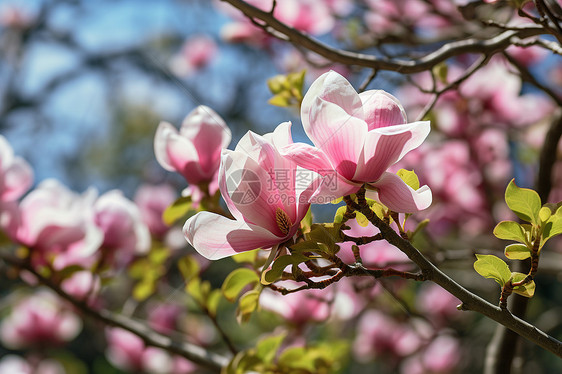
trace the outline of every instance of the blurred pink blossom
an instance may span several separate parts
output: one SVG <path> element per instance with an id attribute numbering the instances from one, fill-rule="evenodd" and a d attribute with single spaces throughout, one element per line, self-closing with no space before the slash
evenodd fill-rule
<path id="1" fill-rule="evenodd" d="M 40 291 L 21 300 L 14 305 L 10 314 L 2 320 L 0 327 L 0 337 L 3 343 L 8 347 L 14 349 L 28 348 L 34 346 L 41 346 L 50 347 L 54 345 L 60 345 L 75 338 L 81 330 L 82 326 L 82 322 L 75 314 L 65 307 L 59 299 L 50 292 Z"/>
<path id="2" fill-rule="evenodd" d="M 135 255 L 142 255 L 147 253 L 150 248 L 151 242 L 150 232 L 142 220 L 141 215 L 139 210 L 133 202 L 123 196 L 122 192 L 117 190 L 113 190 L 104 194 L 98 198 L 94 205 L 94 219 L 96 224 L 102 231 L 104 235 L 102 246 L 104 261 L 119 267 L 126 265 L 133 259 Z"/>
<path id="3" fill-rule="evenodd" d="M 370 361 L 377 357 L 384 357 L 388 359 L 404 357 L 413 353 L 421 346 L 422 342 L 421 338 L 412 327 L 397 322 L 380 311 L 374 310 L 370 310 L 361 317 L 358 326 L 357 335 L 353 345 L 353 352 L 360 361 Z"/>
<path id="4" fill-rule="evenodd" d="M 449 319 L 458 318 L 461 314 L 457 309 L 457 305 L 461 304 L 458 299 L 436 284 L 431 283 L 423 285 L 417 295 L 417 300 L 416 302 L 421 312 L 439 324 L 445 324 Z"/>
<path id="5" fill-rule="evenodd" d="M 166 225 L 163 220 L 162 215 L 166 208 L 172 204 L 177 199 L 177 193 L 172 187 L 166 184 L 154 185 L 142 184 L 137 190 L 134 197 L 134 201 L 140 212 L 142 221 L 146 224 L 152 235 L 157 238 L 162 239 L 169 230 L 169 226 Z"/>
<path id="6" fill-rule="evenodd" d="M 86 270 L 73 273 L 70 277 L 63 280 L 61 284 L 61 288 L 62 290 L 76 299 L 82 301 L 86 300 L 90 302 L 94 301 L 100 290 L 101 286 L 101 281 L 99 277 L 91 272 Z"/>
<path id="7" fill-rule="evenodd" d="M 432 198 L 431 191 L 427 185 L 415 191 L 395 174 L 385 171 L 391 166 L 400 160 L 410 151 L 420 146 L 430 132 L 430 125 L 428 121 L 422 122 L 406 123 L 405 111 L 395 97 L 382 90 L 371 90 L 358 94 L 348 81 L 336 72 L 332 71 L 324 74 L 314 82 L 305 95 L 301 108 L 301 118 L 305 131 L 316 147 L 301 143 L 290 144 L 283 149 L 284 155 L 302 167 L 316 172 L 324 176 L 324 182 L 313 197 L 325 201 L 356 192 L 364 183 L 368 184 L 367 197 L 379 200 L 392 210 L 399 212 L 414 212 L 425 209 L 431 204 Z"/>
<path id="8" fill-rule="evenodd" d="M 49 359 L 45 359 L 41 360 L 33 356 L 24 358 L 13 354 L 4 355 L 0 360 L 0 373 L 3 374 L 65 374 L 66 372 L 63 366 L 57 361 Z"/>
<path id="9" fill-rule="evenodd" d="M 35 20 L 36 16 L 30 13 L 29 9 L 25 9 L 14 4 L 2 4 L 0 7 L 0 26 L 8 28 L 21 29 L 25 29 L 31 26 Z"/>
<path id="10" fill-rule="evenodd" d="M 106 328 L 106 336 L 107 342 L 106 357 L 113 365 L 122 370 L 134 373 L 139 372 L 145 372 L 167 374 L 172 373 L 177 374 L 192 373 L 197 368 L 192 363 L 184 359 L 176 358 L 165 351 L 158 348 L 145 346 L 141 338 L 128 331 L 118 328 Z"/>
<path id="11" fill-rule="evenodd" d="M 210 64 L 217 54 L 218 50 L 217 46 L 213 39 L 205 35 L 195 35 L 186 40 L 178 54 L 173 56 L 170 62 L 171 69 L 176 75 L 183 76 L 189 76 Z"/>
<path id="12" fill-rule="evenodd" d="M 330 315 L 330 302 L 333 298 L 333 292 L 330 290 L 320 290 L 310 289 L 284 295 L 266 288 L 261 292 L 259 302 L 261 307 L 278 314 L 284 318 L 285 320 L 298 326 L 302 326 L 311 322 L 320 322 L 326 320 Z M 279 285 L 289 289 L 297 288 L 299 286 L 293 282 L 283 282 Z"/>
<path id="13" fill-rule="evenodd" d="M 214 195 L 218 189 L 218 172 L 220 161 L 221 150 L 230 144 L 231 132 L 222 118 L 210 108 L 202 105 L 196 108 L 186 116 L 179 131 L 168 122 L 160 122 L 154 140 L 154 146 L 156 158 L 159 163 L 165 170 L 179 172 L 190 185 L 184 192 L 186 195 L 190 195 L 195 203 L 199 203 L 205 195 Z"/>
<path id="14" fill-rule="evenodd" d="M 172 332 L 177 331 L 177 325 L 178 319 L 184 310 L 179 306 L 174 304 L 170 304 L 158 303 L 149 311 L 148 320 L 149 326 L 153 329 L 163 334 L 168 334 Z"/>
<path id="15" fill-rule="evenodd" d="M 44 181 L 21 201 L 15 220 L 18 225 L 13 225 L 8 233 L 12 239 L 32 249 L 32 259 L 38 263 L 51 262 L 55 269 L 59 270 L 69 265 L 91 266 L 96 260 L 95 255 L 103 241 L 103 233 L 94 223 L 93 206 L 97 193 L 92 188 L 81 195 L 79 195 L 69 190 L 57 181 L 51 179 Z"/>
<path id="16" fill-rule="evenodd" d="M 461 352 L 458 340 L 451 336 L 446 335 L 440 335 L 432 341 L 424 349 L 422 353 L 411 357 L 404 361 L 400 369 L 400 373 L 407 374 L 451 374 L 460 372 L 458 367 L 461 357 Z"/>
<path id="17" fill-rule="evenodd" d="M 27 162 L 20 157 L 14 155 L 13 149 L 4 136 L 0 135 L 0 201 L 12 201 L 16 200 L 29 190 L 33 182 L 33 171 Z"/>

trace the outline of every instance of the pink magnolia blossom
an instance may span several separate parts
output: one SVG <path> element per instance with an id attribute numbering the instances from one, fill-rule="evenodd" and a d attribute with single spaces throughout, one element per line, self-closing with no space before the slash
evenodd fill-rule
<path id="1" fill-rule="evenodd" d="M 318 322 L 325 321 L 330 315 L 330 302 L 333 298 L 333 293 L 327 290 L 316 290 L 310 289 L 284 295 L 268 289 L 264 289 L 260 295 L 259 303 L 261 307 L 280 315 L 289 322 L 299 326 L 302 326 L 310 322 Z M 298 286 L 291 282 L 283 282 L 282 286 L 290 289 Z"/>
<path id="2" fill-rule="evenodd" d="M 290 144 L 283 149 L 284 154 L 300 166 L 326 176 L 322 185 L 314 197 L 327 196 L 335 198 L 356 192 L 364 183 L 368 184 L 368 197 L 378 199 L 392 210 L 399 212 L 413 212 L 425 209 L 431 204 L 432 196 L 428 186 L 424 186 L 416 191 L 411 188 L 396 175 L 386 171 L 391 166 L 400 160 L 406 153 L 422 144 L 430 130 L 429 122 L 406 123 L 405 111 L 395 97 L 381 90 L 371 90 L 358 94 L 348 81 L 340 75 L 332 71 L 324 74 L 313 83 L 303 99 L 301 110 L 301 118 L 305 131 L 316 147 L 301 143 Z"/>
<path id="3" fill-rule="evenodd" d="M 359 360 L 364 361 L 369 361 L 376 357 L 398 358 L 409 355 L 416 351 L 422 344 L 422 339 L 412 327 L 397 322 L 392 318 L 377 310 L 370 310 L 363 315 L 358 325 L 358 334 L 354 343 L 354 352 Z"/>
<path id="4" fill-rule="evenodd" d="M 213 39 L 205 35 L 196 35 L 186 40 L 183 45 L 180 53 L 172 57 L 171 63 L 171 68 L 174 73 L 181 76 L 189 76 L 208 65 L 216 55 L 218 51 L 217 46 Z"/>
<path id="5" fill-rule="evenodd" d="M 28 163 L 20 157 L 14 155 L 13 149 L 6 139 L 6 138 L 0 135 L 0 201 L 13 201 L 21 197 L 31 186 L 33 182 L 33 172 Z"/>
<path id="6" fill-rule="evenodd" d="M 461 350 L 458 340 L 448 334 L 440 335 L 429 343 L 424 349 L 422 353 L 413 356 L 404 361 L 400 368 L 400 373 L 407 374 L 450 374 L 459 372 L 459 364 L 461 357 Z"/>
<path id="7" fill-rule="evenodd" d="M 149 311 L 148 320 L 149 326 L 153 329 L 163 334 L 170 334 L 170 333 L 178 330 L 177 327 L 178 320 L 180 316 L 183 312 L 183 310 L 180 306 L 173 304 L 168 304 L 158 303 Z"/>
<path id="8" fill-rule="evenodd" d="M 106 351 L 106 356 L 111 363 L 119 369 L 134 373 L 141 372 L 145 372 L 166 374 L 170 373 L 184 374 L 194 372 L 196 366 L 190 362 L 182 358 L 172 356 L 162 349 L 146 346 L 141 338 L 130 332 L 119 328 L 106 328 L 106 337 L 108 345 Z"/>
<path id="9" fill-rule="evenodd" d="M 134 201 L 140 212 L 142 220 L 148 227 L 152 235 L 158 238 L 163 238 L 170 228 L 162 220 L 162 215 L 166 208 L 172 204 L 177 199 L 177 192 L 170 186 L 165 184 L 159 185 L 150 185 L 146 184 L 140 186 L 137 190 L 134 197 Z"/>
<path id="10" fill-rule="evenodd" d="M 95 298 L 99 292 L 101 287 L 101 281 L 99 277 L 91 272 L 86 270 L 73 273 L 70 277 L 63 280 L 61 284 L 61 289 L 68 294 L 78 300 L 86 300 L 90 302 L 95 301 Z"/>
<path id="11" fill-rule="evenodd" d="M 335 19 L 332 12 L 340 12 L 344 13 L 349 11 L 349 7 L 341 0 L 327 2 L 314 0 L 284 0 L 277 2 L 274 12 L 274 16 L 280 21 L 301 31 L 314 35 L 319 35 L 324 34 L 332 30 L 335 25 Z M 234 22 L 227 24 L 221 32 L 222 35 L 225 40 L 235 42 L 248 42 L 259 45 L 266 43 L 271 39 L 265 37 L 263 30 L 254 25 L 238 11 L 233 11 L 231 7 L 215 2 L 218 8 L 224 11 L 234 18 Z M 272 11 L 273 0 L 249 0 L 248 3 L 264 11 Z"/>
<path id="12" fill-rule="evenodd" d="M 41 359 L 38 357 L 26 357 L 25 359 L 19 356 L 12 354 L 4 355 L 0 360 L 0 373 L 3 374 L 65 374 L 66 372 L 63 366 L 58 361 L 50 359 Z"/>
<path id="13" fill-rule="evenodd" d="M 274 132 L 262 136 L 249 132 L 241 139 L 234 151 L 227 150 L 223 151 L 219 176 L 220 190 L 234 220 L 209 212 L 201 212 L 190 218 L 183 227 L 184 234 L 187 240 L 200 254 L 209 259 L 218 259 L 233 255 L 239 252 L 261 248 L 268 248 L 284 242 L 294 236 L 309 208 L 311 195 L 317 187 L 318 176 L 309 171 L 298 169 L 296 164 L 279 153 L 280 148 L 292 143 L 289 121 L 279 125 Z M 299 178 L 299 172 L 308 178 Z"/>
<path id="14" fill-rule="evenodd" d="M 112 190 L 99 197 L 94 205 L 94 219 L 96 224 L 102 231 L 104 235 L 102 246 L 104 259 L 119 266 L 127 265 L 135 255 L 139 255 L 146 254 L 150 248 L 151 240 L 150 233 L 147 227 L 142 220 L 140 212 L 134 203 L 123 196 L 122 192 L 117 190 Z"/>
<path id="15" fill-rule="evenodd" d="M 431 318 L 436 322 L 442 324 L 451 319 L 459 317 L 460 313 L 457 309 L 457 305 L 461 304 L 459 300 L 441 287 L 435 284 L 431 283 L 423 286 L 417 295 L 417 304 L 419 309 L 427 316 Z"/>
<path id="16" fill-rule="evenodd" d="M 51 293 L 43 291 L 39 291 L 17 303 L 13 308 L 11 314 L 5 318 L 0 326 L 0 337 L 3 343 L 8 347 L 15 349 L 25 348 L 33 346 L 46 346 L 59 345 L 75 338 L 82 328 L 81 320 L 72 312 L 65 307 L 58 298 Z"/>
<path id="17" fill-rule="evenodd" d="M 210 108 L 205 106 L 198 106 L 185 117 L 179 132 L 170 124 L 166 122 L 160 122 L 154 140 L 154 146 L 156 158 L 159 163 L 165 170 L 179 172 L 190 185 L 184 193 L 191 196 L 193 201 L 197 203 L 207 194 L 213 196 L 218 189 L 217 175 L 220 162 L 221 150 L 230 144 L 231 132 L 222 118 Z"/>
<path id="18" fill-rule="evenodd" d="M 17 224 L 11 226 L 9 234 L 12 239 L 30 248 L 34 259 L 39 262 L 52 261 L 54 268 L 60 270 L 66 266 L 75 264 L 86 267 L 92 265 L 95 261 L 95 255 L 103 241 L 103 232 L 94 224 L 93 206 L 97 193 L 91 189 L 81 195 L 74 193 L 55 180 L 45 180 L 37 188 L 29 193 L 21 202 L 14 218 Z"/>

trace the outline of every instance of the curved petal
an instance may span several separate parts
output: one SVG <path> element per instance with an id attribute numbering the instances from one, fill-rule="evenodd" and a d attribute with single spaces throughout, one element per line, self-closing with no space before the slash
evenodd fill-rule
<path id="1" fill-rule="evenodd" d="M 326 101 L 334 104 L 345 110 L 348 114 L 363 119 L 361 99 L 351 84 L 341 75 L 333 71 L 328 71 L 315 80 L 308 90 L 303 99 L 301 107 L 301 120 L 306 133 L 310 136 L 309 131 L 311 124 L 309 120 L 309 114 L 311 110 L 316 104 L 316 98 L 321 98 Z"/>
<path id="2" fill-rule="evenodd" d="M 361 119 L 350 115 L 342 108 L 321 98 L 317 98 L 314 106 L 310 109 L 309 117 L 311 125 L 307 132 L 308 135 L 315 145 L 327 155 L 331 163 L 342 176 L 351 180 L 355 172 L 360 155 L 363 148 L 363 143 L 367 134 L 367 124 Z"/>
<path id="3" fill-rule="evenodd" d="M 22 196 L 31 186 L 33 182 L 33 171 L 26 161 L 19 157 L 15 157 L 12 164 L 4 171 L 2 186 L 0 186 L 0 200 L 10 201 L 11 200 L 15 200 Z"/>
<path id="4" fill-rule="evenodd" d="M 343 196 L 355 193 L 361 187 L 361 183 L 354 183 L 342 178 L 338 174 L 334 173 L 330 175 L 324 175 L 320 185 L 310 198 L 309 202 L 316 204 L 326 204 Z"/>
<path id="5" fill-rule="evenodd" d="M 417 190 L 414 190 L 410 187 L 398 176 L 389 172 L 385 172 L 379 180 L 371 185 L 378 190 L 378 200 L 393 211 L 401 213 L 413 213 L 427 208 L 431 205 L 432 199 L 432 192 L 426 184 Z M 367 191 L 370 198 L 374 197 L 372 191 L 368 190 Z"/>
<path id="6" fill-rule="evenodd" d="M 234 255 L 240 252 L 261 248 L 267 248 L 278 243 L 283 239 L 276 236 L 263 228 L 240 221 L 231 220 L 222 216 L 208 212 L 201 212 L 188 219 L 183 228 L 183 232 L 186 239 L 201 255 L 211 260 L 215 260 Z"/>
<path id="7" fill-rule="evenodd" d="M 422 144 L 429 133 L 430 129 L 430 125 L 428 121 L 379 128 L 368 132 L 365 142 L 364 148 L 355 174 L 352 180 L 370 183 L 375 181 L 392 165 L 401 159 L 406 153 Z"/>
<path id="8" fill-rule="evenodd" d="M 154 140 L 154 150 L 156 158 L 159 164 L 165 169 L 169 171 L 176 171 L 169 158 L 167 150 L 168 142 L 168 138 L 173 134 L 179 134 L 174 126 L 167 122 L 160 122 L 157 129 Z"/>
<path id="9" fill-rule="evenodd" d="M 326 154 L 322 150 L 304 143 L 292 143 L 280 149 L 281 154 L 294 162 L 299 166 L 305 169 L 311 170 L 320 174 L 323 175 L 328 173 L 334 171 L 334 167 L 331 164 Z"/>
<path id="10" fill-rule="evenodd" d="M 368 131 L 378 128 L 402 124 L 406 123 L 407 121 L 405 110 L 398 100 L 392 95 L 382 90 L 370 90 L 359 94 L 363 105 L 364 118 L 368 126 Z"/>
<path id="11" fill-rule="evenodd" d="M 180 129 L 180 135 L 192 143 L 198 154 L 199 164 L 204 173 L 217 170 L 220 159 L 221 149 L 225 147 L 230 143 L 231 137 L 231 133 L 225 122 L 215 111 L 208 107 L 201 105 L 196 108 L 187 115 L 184 120 Z"/>
<path id="12" fill-rule="evenodd" d="M 241 214 L 246 222 L 257 225 L 281 236 L 282 234 L 276 220 L 276 208 L 283 208 L 281 199 L 284 198 L 278 190 L 274 179 L 261 165 L 244 153 L 233 151 L 226 151 L 223 160 L 225 167 L 226 184 L 227 190 L 220 192 L 229 194 L 232 203 Z"/>

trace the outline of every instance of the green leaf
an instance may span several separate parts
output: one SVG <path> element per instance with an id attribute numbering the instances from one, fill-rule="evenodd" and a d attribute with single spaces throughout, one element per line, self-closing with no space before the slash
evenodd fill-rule
<path id="1" fill-rule="evenodd" d="M 551 216 L 552 215 L 552 211 L 547 207 L 542 207 L 539 212 L 539 218 L 542 223 L 546 222 Z"/>
<path id="2" fill-rule="evenodd" d="M 261 288 L 260 290 L 251 290 L 242 295 L 239 301 L 239 305 L 237 311 L 237 319 L 239 323 L 247 322 L 252 314 L 258 307 L 259 301 L 259 297 L 261 292 Z"/>
<path id="3" fill-rule="evenodd" d="M 332 202 L 330 203 L 335 205 L 338 204 L 343 201 L 343 197 L 339 197 L 341 198 L 338 198 L 334 200 L 330 201 Z"/>
<path id="4" fill-rule="evenodd" d="M 505 247 L 505 255 L 508 259 L 515 260 L 523 260 L 528 258 L 531 256 L 531 252 L 527 246 L 522 244 L 512 244 Z"/>
<path id="5" fill-rule="evenodd" d="M 209 295 L 207 299 L 206 307 L 212 317 L 215 317 L 217 313 L 218 306 L 221 298 L 221 291 L 217 289 L 214 289 Z"/>
<path id="6" fill-rule="evenodd" d="M 139 282 L 134 286 L 132 295 L 135 300 L 140 301 L 144 301 L 155 292 L 156 288 L 156 280 L 150 277 L 146 277 Z"/>
<path id="7" fill-rule="evenodd" d="M 242 252 L 231 257 L 236 263 L 248 263 L 253 264 L 256 262 L 258 253 L 261 249 L 255 249 L 257 250 L 253 250 Z"/>
<path id="8" fill-rule="evenodd" d="M 420 186 L 419 180 L 416 174 L 413 170 L 411 171 L 404 169 L 400 169 L 397 173 L 398 176 L 410 187 L 415 190 L 418 190 Z"/>
<path id="9" fill-rule="evenodd" d="M 241 291 L 249 285 L 257 283 L 260 281 L 258 274 L 253 270 L 245 268 L 238 268 L 229 274 L 224 281 L 221 289 L 223 294 L 226 299 L 232 302 L 236 300 Z"/>
<path id="10" fill-rule="evenodd" d="M 188 255 L 178 260 L 177 265 L 183 278 L 186 283 L 193 278 L 199 276 L 200 267 L 198 262 L 191 256 Z"/>
<path id="11" fill-rule="evenodd" d="M 543 229 L 543 242 L 542 244 L 552 237 L 553 237 L 562 233 L 562 207 L 559 207 L 555 213 L 549 217 L 548 221 L 544 224 Z"/>
<path id="12" fill-rule="evenodd" d="M 291 86 L 292 87 L 296 89 L 300 92 L 302 93 L 302 89 L 303 89 L 306 71 L 306 69 L 302 70 L 303 71 L 287 74 L 287 79 Z"/>
<path id="13" fill-rule="evenodd" d="M 526 237 L 524 228 L 518 223 L 513 221 L 500 221 L 496 226 L 493 231 L 493 233 L 497 238 L 507 240 L 512 240 L 517 241 L 521 243 L 526 243 Z"/>
<path id="14" fill-rule="evenodd" d="M 446 62 L 442 62 L 438 64 L 437 64 L 432 68 L 432 72 L 434 76 L 438 78 L 441 83 L 446 84 L 447 84 L 448 80 L 447 81 L 448 71 L 448 66 Z"/>
<path id="15" fill-rule="evenodd" d="M 77 265 L 71 265 L 64 268 L 57 272 L 57 275 L 62 279 L 66 279 L 72 276 L 76 272 L 84 270 L 83 266 Z"/>
<path id="16" fill-rule="evenodd" d="M 170 226 L 180 219 L 187 215 L 192 210 L 192 202 L 190 196 L 185 196 L 178 199 L 171 205 L 164 210 L 162 217 L 163 220 L 166 225 Z"/>
<path id="17" fill-rule="evenodd" d="M 514 287 L 513 292 L 525 297 L 532 297 L 534 294 L 536 286 L 534 281 L 529 281 L 531 282 L 526 283 L 523 285 Z M 519 272 L 513 272 L 512 275 L 512 282 L 514 283 L 519 282 L 526 278 L 527 274 L 517 273 Z"/>
<path id="18" fill-rule="evenodd" d="M 195 301 L 201 305 L 206 305 L 206 301 L 209 294 L 211 290 L 211 284 L 207 281 L 203 281 L 199 278 L 193 278 L 186 286 L 186 291 L 192 296 Z"/>
<path id="19" fill-rule="evenodd" d="M 153 246 L 150 251 L 148 255 L 148 258 L 153 265 L 160 265 L 164 263 L 169 257 L 171 253 L 170 249 L 164 246 Z"/>
<path id="20" fill-rule="evenodd" d="M 267 337 L 259 341 L 256 346 L 256 356 L 260 358 L 262 362 L 268 364 L 272 363 L 281 345 L 287 334 L 283 333 L 281 334 Z"/>
<path id="21" fill-rule="evenodd" d="M 280 366 L 295 369 L 297 368 L 307 370 L 310 372 L 314 372 L 315 368 L 314 362 L 308 359 L 306 349 L 303 347 L 291 347 L 284 350 L 281 354 L 278 361 Z"/>
<path id="22" fill-rule="evenodd" d="M 306 215 L 305 216 L 301 221 L 300 225 L 303 232 L 307 232 L 310 231 L 313 221 L 312 212 L 311 208 L 309 208 Z"/>
<path id="23" fill-rule="evenodd" d="M 538 215 L 541 208 L 541 201 L 537 192 L 533 190 L 519 187 L 514 183 L 514 179 L 512 179 L 507 188 L 505 194 L 505 199 L 508 206 L 519 218 L 536 225 L 540 224 Z"/>
<path id="24" fill-rule="evenodd" d="M 267 84 L 269 89 L 273 94 L 277 94 L 285 90 L 285 83 L 287 79 L 284 75 L 277 75 L 267 80 Z"/>
<path id="25" fill-rule="evenodd" d="M 355 218 L 359 226 L 363 227 L 367 227 L 368 226 L 370 222 L 367 218 L 366 216 L 359 212 L 355 212 L 356 214 L 356 218 Z"/>
<path id="26" fill-rule="evenodd" d="M 290 265 L 297 265 L 301 263 L 309 260 L 309 258 L 299 253 L 296 253 L 291 255 L 285 255 L 281 256 L 274 261 L 272 265 L 270 270 L 264 270 L 261 279 L 261 283 L 266 285 L 272 283 L 281 277 L 285 268 Z"/>
<path id="27" fill-rule="evenodd" d="M 497 282 L 503 287 L 509 280 L 511 276 L 511 272 L 508 266 L 504 261 L 493 255 L 482 255 L 476 254 L 477 260 L 474 264 L 474 268 L 482 277 L 494 279 Z"/>
<path id="28" fill-rule="evenodd" d="M 277 94 L 268 100 L 268 103 L 272 105 L 282 107 L 287 107 L 292 105 L 291 101 L 292 97 L 288 91 L 284 91 L 278 94 Z"/>
<path id="29" fill-rule="evenodd" d="M 313 224 L 310 232 L 305 235 L 307 239 L 318 243 L 325 244 L 328 249 L 329 253 L 336 254 L 339 250 L 339 246 L 335 243 L 341 242 L 343 238 L 341 230 L 342 223 L 336 223 L 332 224 L 328 223 L 323 224 Z"/>
<path id="30" fill-rule="evenodd" d="M 334 223 L 339 223 L 343 222 L 343 220 L 345 213 L 347 209 L 347 206 L 342 206 L 337 209 L 337 210 L 334 217 Z"/>

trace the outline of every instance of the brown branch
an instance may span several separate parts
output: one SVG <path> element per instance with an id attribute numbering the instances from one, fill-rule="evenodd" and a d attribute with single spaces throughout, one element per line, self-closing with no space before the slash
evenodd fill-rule
<path id="1" fill-rule="evenodd" d="M 84 314 L 109 326 L 118 327 L 126 330 L 136 335 L 144 341 L 147 345 L 163 349 L 169 352 L 183 357 L 199 365 L 207 368 L 215 372 L 220 373 L 222 368 L 229 364 L 229 360 L 227 357 L 208 351 L 204 348 L 194 344 L 170 338 L 170 337 L 156 332 L 140 322 L 104 309 L 93 309 L 84 302 L 75 299 L 64 291 L 56 284 L 51 280 L 42 276 L 27 262 L 13 256 L 0 252 L 0 259 L 5 262 L 17 268 L 30 272 L 37 278 L 39 282 L 52 290 L 62 298 L 70 303 Z"/>
<path id="2" fill-rule="evenodd" d="M 469 291 L 440 270 L 413 246 L 409 241 L 405 240 L 388 225 L 381 220 L 366 204 L 360 205 L 354 202 L 348 197 L 344 200 L 349 203 L 354 207 L 359 208 L 359 211 L 367 217 L 371 223 L 377 227 L 388 242 L 398 248 L 407 255 L 409 259 L 419 266 L 425 279 L 429 280 L 437 284 L 456 297 L 462 302 L 460 309 L 474 311 L 484 315 L 515 332 L 537 345 L 553 353 L 557 356 L 562 358 L 562 343 L 553 337 L 540 330 L 535 326 L 512 314 L 507 310 L 494 305 Z M 360 195 L 365 193 L 364 187 L 357 193 L 359 202 L 361 200 Z"/>
<path id="3" fill-rule="evenodd" d="M 266 27 L 270 33 L 285 40 L 308 49 L 333 62 L 348 65 L 362 66 L 374 69 L 394 71 L 406 74 L 410 74 L 428 70 L 439 63 L 448 59 L 462 54 L 471 53 L 481 54 L 490 56 L 509 47 L 514 37 L 522 39 L 547 33 L 543 26 L 525 25 L 513 30 L 504 31 L 495 36 L 485 40 L 471 38 L 450 42 L 430 53 L 417 59 L 394 59 L 352 52 L 332 47 L 313 38 L 279 21 L 268 12 L 263 11 L 241 0 L 222 0 L 242 11 L 247 17 L 254 21 L 258 20 L 262 22 L 262 27 Z"/>

